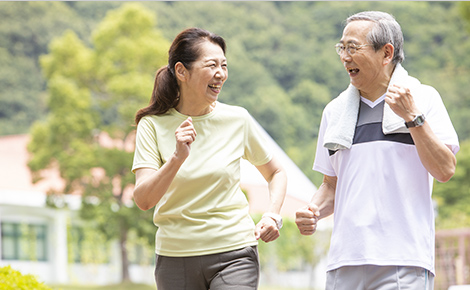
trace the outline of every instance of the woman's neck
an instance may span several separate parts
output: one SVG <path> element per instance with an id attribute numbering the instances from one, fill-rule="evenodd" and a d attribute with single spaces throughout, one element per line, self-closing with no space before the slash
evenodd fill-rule
<path id="1" fill-rule="evenodd" d="M 200 116 L 208 114 L 213 111 L 216 105 L 216 101 L 211 104 L 197 105 L 193 103 L 188 103 L 181 100 L 178 104 L 175 109 L 180 113 L 184 115 L 191 116 Z"/>

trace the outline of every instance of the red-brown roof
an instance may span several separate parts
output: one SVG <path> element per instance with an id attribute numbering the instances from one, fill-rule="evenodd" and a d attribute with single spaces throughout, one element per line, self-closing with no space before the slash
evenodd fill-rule
<path id="1" fill-rule="evenodd" d="M 12 135 L 0 137 L 0 189 L 8 189 L 28 191 L 36 191 L 47 192 L 50 188 L 60 192 L 64 187 L 64 181 L 61 179 L 57 170 L 49 169 L 43 171 L 41 175 L 47 178 L 34 184 L 32 178 L 31 172 L 28 166 L 29 154 L 27 150 L 27 145 L 30 139 L 29 135 Z"/>
<path id="2" fill-rule="evenodd" d="M 28 165 L 29 154 L 27 150 L 27 145 L 30 140 L 29 135 L 13 135 L 0 137 L 0 194 L 6 194 L 5 192 L 17 191 L 45 193 L 52 189 L 57 193 L 64 189 L 64 182 L 59 175 L 58 170 L 51 169 L 43 170 L 40 175 L 45 178 L 36 183 L 33 183 L 31 172 Z M 253 182 L 249 179 L 253 179 L 253 174 L 249 173 L 251 177 L 246 180 L 244 184 L 242 179 L 242 188 L 247 191 L 250 202 L 250 212 L 255 213 L 261 213 L 267 210 L 269 203 L 269 194 L 267 189 L 267 185 L 262 182 Z M 282 210 L 282 215 L 293 217 L 297 209 L 305 205 L 305 201 L 299 199 L 295 197 L 288 195 L 284 203 Z"/>

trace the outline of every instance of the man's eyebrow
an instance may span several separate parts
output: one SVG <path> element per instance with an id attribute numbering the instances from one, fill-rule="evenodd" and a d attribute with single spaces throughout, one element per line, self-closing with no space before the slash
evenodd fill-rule
<path id="1" fill-rule="evenodd" d="M 358 41 L 354 40 L 348 40 L 346 43 L 347 44 L 352 44 L 350 43 L 358 45 L 359 43 Z M 342 44 L 346 44 L 345 43 L 345 41 L 343 40 L 338 41 Z"/>

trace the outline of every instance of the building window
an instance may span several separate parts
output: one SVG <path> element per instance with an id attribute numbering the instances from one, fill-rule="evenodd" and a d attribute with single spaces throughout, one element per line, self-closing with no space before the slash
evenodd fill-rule
<path id="1" fill-rule="evenodd" d="M 2 260 L 19 260 L 42 261 L 47 261 L 47 225 L 26 224 L 7 222 L 2 222 L 1 227 L 1 234 L 2 256 Z"/>
<path id="2" fill-rule="evenodd" d="M 111 249 L 111 244 L 102 232 L 93 228 L 88 222 L 84 225 L 79 226 L 77 225 L 69 226 L 68 231 L 68 250 L 69 256 L 68 258 L 70 263 L 95 264 L 106 264 L 110 263 L 112 254 Z"/>

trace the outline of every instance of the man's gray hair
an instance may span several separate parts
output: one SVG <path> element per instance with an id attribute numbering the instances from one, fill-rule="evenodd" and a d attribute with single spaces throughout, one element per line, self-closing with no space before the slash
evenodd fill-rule
<path id="1" fill-rule="evenodd" d="M 346 21 L 346 25 L 354 21 L 364 20 L 374 22 L 375 25 L 367 36 L 367 40 L 371 43 L 376 51 L 378 50 L 388 43 L 392 44 L 394 48 L 394 55 L 392 61 L 393 64 L 397 64 L 403 62 L 405 57 L 403 47 L 404 39 L 402 31 L 400 26 L 393 16 L 387 13 L 378 11 L 364 11 L 350 16 Z"/>

